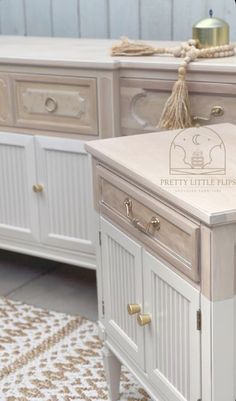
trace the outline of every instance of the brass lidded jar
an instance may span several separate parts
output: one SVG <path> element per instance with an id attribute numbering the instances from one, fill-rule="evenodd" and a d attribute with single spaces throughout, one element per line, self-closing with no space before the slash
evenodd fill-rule
<path id="1" fill-rule="evenodd" d="M 213 17 L 213 13 L 211 9 L 209 13 L 210 17 L 209 18 L 203 19 L 196 23 L 193 27 L 192 31 L 193 39 L 197 39 L 199 42 L 199 48 L 203 48 L 224 45 L 229 44 L 229 24 L 225 21 L 219 18 Z"/>

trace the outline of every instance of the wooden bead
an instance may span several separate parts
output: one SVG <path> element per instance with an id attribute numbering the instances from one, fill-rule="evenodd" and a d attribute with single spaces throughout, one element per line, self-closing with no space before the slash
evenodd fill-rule
<path id="1" fill-rule="evenodd" d="M 182 50 L 181 47 L 177 47 L 179 48 L 175 48 L 173 51 L 173 55 L 176 57 L 180 57 L 181 55 Z"/>
<path id="2" fill-rule="evenodd" d="M 186 56 L 184 60 L 187 64 L 191 62 L 191 58 L 192 57 L 188 56 L 187 57 Z"/>

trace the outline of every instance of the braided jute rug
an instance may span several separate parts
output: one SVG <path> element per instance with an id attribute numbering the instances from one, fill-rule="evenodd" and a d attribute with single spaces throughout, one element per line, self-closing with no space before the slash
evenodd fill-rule
<path id="1" fill-rule="evenodd" d="M 107 386 L 102 362 L 101 347 L 96 324 L 83 318 L 45 310 L 3 298 L 0 298 L 0 401 L 97 401 L 108 400 Z M 123 369 L 121 377 L 121 401 L 151 401 L 145 392 L 134 380 L 131 374 Z"/>

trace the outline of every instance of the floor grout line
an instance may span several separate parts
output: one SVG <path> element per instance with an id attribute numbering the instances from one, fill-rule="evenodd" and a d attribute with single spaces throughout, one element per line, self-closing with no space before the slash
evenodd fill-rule
<path id="1" fill-rule="evenodd" d="M 6 259 L 7 262 L 2 261 L 3 268 L 2 275 L 2 290 L 0 296 L 44 309 L 72 315 L 78 315 L 83 316 L 92 321 L 97 321 L 98 317 L 97 292 L 96 289 L 96 272 L 88 269 L 80 268 L 62 263 L 55 262 L 48 265 L 43 262 L 42 270 L 40 268 L 41 262 L 39 262 L 39 269 L 34 272 L 34 276 L 28 274 L 32 261 L 22 261 L 22 269 L 19 265 L 19 261 Z M 6 282 L 7 286 L 4 289 L 4 275 L 6 262 L 9 264 L 18 265 L 19 269 L 13 269 L 12 274 L 6 276 Z M 23 279 L 19 279 L 20 272 L 25 268 L 28 275 L 23 275 Z M 0 261 L 0 277 L 1 275 L 1 259 Z"/>
<path id="2" fill-rule="evenodd" d="M 12 290 L 3 296 L 7 297 L 13 294 L 17 291 L 23 288 L 34 281 L 56 270 L 56 266 L 48 268 L 46 271 L 40 273 L 34 277 L 28 280 L 24 283 L 17 287 L 13 290 Z"/>

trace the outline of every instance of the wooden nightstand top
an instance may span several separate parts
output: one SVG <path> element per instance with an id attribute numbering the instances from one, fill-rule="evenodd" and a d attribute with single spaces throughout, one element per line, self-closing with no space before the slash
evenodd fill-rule
<path id="1" fill-rule="evenodd" d="M 97 159 L 150 192 L 207 224 L 222 224 L 236 221 L 236 126 L 231 124 L 220 124 L 197 128 L 192 128 L 188 130 L 179 130 L 107 139 L 100 141 L 93 141 L 86 145 L 87 150 Z"/>

